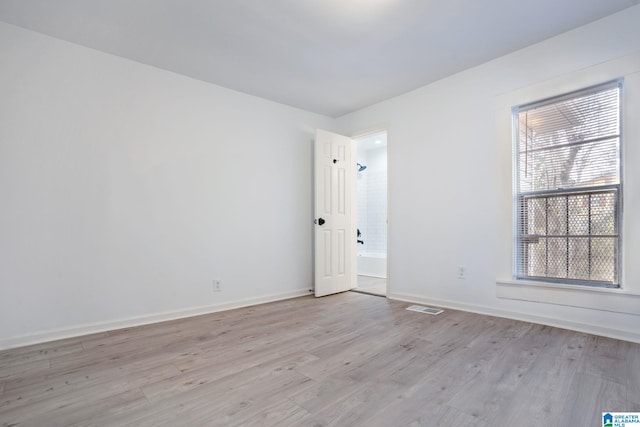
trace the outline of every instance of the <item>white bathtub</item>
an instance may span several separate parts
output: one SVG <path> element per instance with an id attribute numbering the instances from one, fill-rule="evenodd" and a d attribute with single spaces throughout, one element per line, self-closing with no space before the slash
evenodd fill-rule
<path id="1" fill-rule="evenodd" d="M 358 253 L 358 275 L 362 275 L 367 276 L 383 278 L 387 278 L 387 258 L 385 253 Z"/>

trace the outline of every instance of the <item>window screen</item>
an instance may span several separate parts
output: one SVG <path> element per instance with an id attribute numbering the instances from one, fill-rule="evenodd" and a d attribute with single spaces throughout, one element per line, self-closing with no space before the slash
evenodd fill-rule
<path id="1" fill-rule="evenodd" d="M 516 243 L 516 278 L 611 286 L 619 286 L 620 237 L 619 231 L 621 181 L 620 176 L 620 102 L 621 82 L 617 81 L 541 102 L 514 108 L 517 152 Z"/>

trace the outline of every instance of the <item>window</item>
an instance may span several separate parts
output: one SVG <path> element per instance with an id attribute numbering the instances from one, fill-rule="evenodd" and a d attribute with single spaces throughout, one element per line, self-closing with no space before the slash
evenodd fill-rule
<path id="1" fill-rule="evenodd" d="M 620 266 L 620 209 L 621 205 L 620 142 L 620 98 L 622 82 L 617 81 L 551 99 L 513 108 L 513 115 L 515 128 L 517 180 L 516 185 L 516 278 L 599 286 L 618 287 Z"/>

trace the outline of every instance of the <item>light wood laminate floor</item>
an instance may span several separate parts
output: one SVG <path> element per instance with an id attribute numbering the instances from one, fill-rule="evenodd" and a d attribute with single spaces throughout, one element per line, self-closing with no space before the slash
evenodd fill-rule
<path id="1" fill-rule="evenodd" d="M 306 297 L 225 312 L 9 350 L 0 352 L 0 426 L 130 426 L 233 426 L 237 425 L 332 426 L 600 426 L 601 411 L 640 411 L 640 345 L 545 326 L 450 310 L 435 316 L 404 310 L 409 304 L 350 292 L 318 299 Z"/>
<path id="2" fill-rule="evenodd" d="M 380 296 L 387 296 L 387 281 L 385 278 L 381 278 L 368 276 L 358 275 L 357 278 L 357 288 L 353 291 L 367 293 Z"/>

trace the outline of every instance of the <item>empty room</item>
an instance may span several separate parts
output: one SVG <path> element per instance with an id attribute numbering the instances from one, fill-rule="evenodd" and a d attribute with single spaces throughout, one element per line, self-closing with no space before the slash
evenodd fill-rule
<path id="1" fill-rule="evenodd" d="M 0 0 L 0 426 L 589 426 L 640 425 L 640 0 L 473 1 L 337 0 L 148 1 Z"/>

